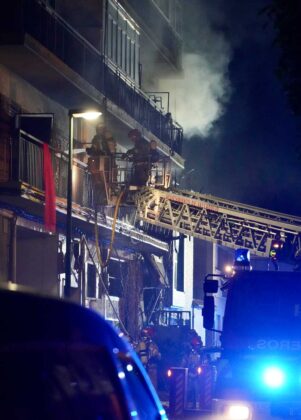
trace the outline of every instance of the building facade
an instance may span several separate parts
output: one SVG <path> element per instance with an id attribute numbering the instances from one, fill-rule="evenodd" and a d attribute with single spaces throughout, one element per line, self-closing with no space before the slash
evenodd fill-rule
<path id="1" fill-rule="evenodd" d="M 154 143 L 158 157 L 149 170 L 148 185 L 171 186 L 172 177 L 183 169 L 184 163 L 181 153 L 183 130 L 178 123 L 170 119 L 168 103 L 164 98 L 164 93 L 156 92 L 157 81 L 162 73 L 181 71 L 181 9 L 179 1 L 85 0 L 13 0 L 6 3 L 0 18 L 0 218 L 1 240 L 0 282 L 10 281 L 56 296 L 64 296 L 67 215 L 68 211 L 68 167 L 71 138 L 72 142 L 72 216 L 71 299 L 100 311 L 109 319 L 125 328 L 133 338 L 137 338 L 139 330 L 159 302 L 163 305 L 163 296 L 171 304 L 189 306 L 187 299 L 177 296 L 177 288 L 186 276 L 191 278 L 184 288 L 191 289 L 193 273 L 187 267 L 182 270 L 183 279 L 176 279 L 170 258 L 170 245 L 165 234 L 161 232 L 155 234 L 141 229 L 135 218 L 135 206 L 130 193 L 120 202 L 118 217 L 113 213 L 121 192 L 132 186 L 133 162 L 125 158 L 127 150 L 134 148 L 128 136 L 130 130 L 139 129 L 145 149 Z M 112 139 L 113 148 L 109 165 L 106 160 L 97 169 L 100 179 L 97 192 L 89 152 L 97 124 L 103 125 L 105 139 Z M 96 123 L 73 117 L 92 108 L 102 112 Z M 55 202 L 55 227 L 50 229 L 44 219 Z M 190 258 L 194 242 L 188 240 L 185 255 Z M 173 290 L 173 294 L 162 293 L 162 289 Z"/>

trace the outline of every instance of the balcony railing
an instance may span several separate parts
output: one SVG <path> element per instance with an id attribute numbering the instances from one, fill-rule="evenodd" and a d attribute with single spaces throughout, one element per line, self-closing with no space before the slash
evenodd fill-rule
<path id="1" fill-rule="evenodd" d="M 83 208 L 93 210 L 97 204 L 114 204 L 119 193 L 128 188 L 131 184 L 135 185 L 135 171 L 132 163 L 121 154 L 116 154 L 111 156 L 103 156 L 83 162 L 77 159 L 73 159 L 73 202 Z M 43 170 L 44 165 L 43 142 L 20 129 L 19 137 L 10 143 L 2 141 L 10 151 L 11 159 L 6 162 L 7 167 L 6 172 L 11 174 L 10 179 L 0 179 L 3 184 L 10 181 L 16 181 L 27 185 L 35 196 L 37 193 L 43 202 L 44 182 Z M 49 147 L 51 155 L 56 193 L 57 198 L 66 200 L 67 192 L 68 154 Z M 169 187 L 171 176 L 170 159 L 164 158 L 155 163 L 149 163 L 149 176 L 147 185 L 165 188 Z"/>
<path id="2" fill-rule="evenodd" d="M 21 130 L 19 138 L 13 146 L 14 154 L 14 163 L 12 167 L 12 172 L 14 180 L 25 183 L 36 190 L 42 192 L 44 191 L 44 179 L 43 172 L 44 162 L 42 142 L 26 133 Z M 91 175 L 87 169 L 87 165 L 78 160 L 73 159 L 73 201 L 77 204 L 83 207 L 92 208 L 92 182 Z M 67 182 L 68 160 L 68 155 L 63 152 L 59 152 L 50 147 L 54 177 L 56 196 L 62 198 L 66 199 L 67 195 Z"/>
<path id="3" fill-rule="evenodd" d="M 20 8 L 23 4 L 23 30 L 34 38 L 93 86 L 105 96 L 152 133 L 178 153 L 181 153 L 183 134 L 183 129 L 177 124 L 173 122 L 169 128 L 167 118 L 156 106 L 147 95 L 116 71 L 112 70 L 106 63 L 105 57 L 52 9 L 39 0 L 26 0 L 21 3 L 17 1 Z"/>

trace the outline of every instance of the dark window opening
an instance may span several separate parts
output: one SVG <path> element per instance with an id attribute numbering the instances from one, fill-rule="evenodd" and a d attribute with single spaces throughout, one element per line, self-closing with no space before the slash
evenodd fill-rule
<path id="1" fill-rule="evenodd" d="M 123 293 L 123 286 L 122 288 L 123 279 L 125 276 L 125 263 L 121 261 L 111 259 L 108 266 L 108 281 L 109 293 L 112 297 L 113 296 L 121 297 Z"/>
<path id="2" fill-rule="evenodd" d="M 90 264 L 88 264 L 87 275 L 87 297 L 92 298 L 96 298 L 96 268 L 94 265 Z"/>
<path id="3" fill-rule="evenodd" d="M 53 118 L 53 114 L 18 114 L 16 120 L 16 127 L 21 130 L 41 141 L 45 143 L 49 144 L 52 136 Z"/>

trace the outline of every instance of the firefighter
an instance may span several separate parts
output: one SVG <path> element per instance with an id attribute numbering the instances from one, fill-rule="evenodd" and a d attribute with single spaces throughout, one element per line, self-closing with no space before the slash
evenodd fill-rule
<path id="1" fill-rule="evenodd" d="M 106 154 L 105 147 L 106 149 L 105 142 L 106 144 L 105 135 L 106 130 L 103 123 L 98 123 L 96 126 L 96 133 L 92 139 L 91 142 L 91 147 L 86 149 L 87 154 L 90 156 L 95 157 L 99 156 L 104 155 Z"/>
<path id="2" fill-rule="evenodd" d="M 87 154 L 92 157 L 103 156 L 113 156 L 116 152 L 116 142 L 113 137 L 111 132 L 105 128 L 105 127 L 102 123 L 98 123 L 96 127 L 96 133 L 91 141 L 91 147 L 86 149 Z"/>
<path id="3" fill-rule="evenodd" d="M 147 369 L 150 378 L 155 388 L 157 389 L 158 383 L 158 364 L 161 359 L 161 354 L 157 345 L 150 337 L 148 340 L 148 355 L 149 359 Z"/>
<path id="4" fill-rule="evenodd" d="M 145 369 L 147 369 L 148 361 L 149 361 L 148 346 L 147 337 L 144 331 L 142 330 L 141 336 L 137 346 L 136 349 L 138 355 Z"/>
<path id="5" fill-rule="evenodd" d="M 200 354 L 201 350 L 203 346 L 202 338 L 200 337 L 194 329 L 192 329 L 190 333 L 190 343 L 192 347 L 196 352 Z"/>
<path id="6" fill-rule="evenodd" d="M 116 183 L 117 181 L 117 167 L 115 157 L 117 150 L 117 144 L 115 140 L 110 132 L 107 132 L 105 136 L 105 153 L 107 157 L 108 161 L 106 165 L 106 170 L 108 170 L 110 174 L 109 178 L 112 183 Z"/>
<path id="7" fill-rule="evenodd" d="M 96 133 L 91 141 L 91 147 L 86 148 L 86 151 L 89 157 L 88 160 L 88 169 L 90 173 L 91 171 L 93 186 L 94 188 L 100 184 L 101 182 L 99 178 L 100 162 L 100 156 L 103 156 L 105 154 L 103 148 L 105 128 L 102 122 L 96 125 Z"/>
<path id="8" fill-rule="evenodd" d="M 116 152 L 116 142 L 113 137 L 110 131 L 106 129 L 102 122 L 96 125 L 96 133 L 91 141 L 91 147 L 85 149 L 89 157 L 88 166 L 99 166 L 99 160 L 100 156 L 107 156 L 113 159 Z"/>
<path id="9" fill-rule="evenodd" d="M 149 161 L 152 163 L 157 163 L 160 157 L 159 153 L 157 149 L 157 142 L 155 140 L 151 140 L 150 142 L 149 151 Z"/>
<path id="10" fill-rule="evenodd" d="M 147 371 L 154 386 L 157 387 L 157 383 L 158 363 L 161 358 L 161 354 L 157 345 L 152 339 L 152 330 L 148 328 L 144 328 L 141 333 L 141 337 L 137 346 L 136 350 L 142 363 Z"/>
<path id="11" fill-rule="evenodd" d="M 94 204 L 96 206 L 106 201 L 106 196 L 107 184 L 113 183 L 117 181 L 117 167 L 115 162 L 116 142 L 110 132 L 105 127 L 103 123 L 98 123 L 96 127 L 96 133 L 91 141 L 91 147 L 87 148 L 86 151 L 89 156 L 88 163 L 88 169 L 92 176 Z"/>
<path id="12" fill-rule="evenodd" d="M 151 140 L 149 144 L 148 160 L 149 164 L 149 179 L 150 185 L 157 184 L 155 183 L 159 181 L 158 175 L 158 170 L 154 171 L 152 171 L 152 169 L 157 167 L 156 163 L 159 161 L 160 157 L 159 153 L 157 149 L 157 143 L 155 140 Z"/>
<path id="13" fill-rule="evenodd" d="M 197 408 L 197 404 L 199 393 L 199 370 L 201 363 L 200 356 L 192 347 L 189 352 L 185 355 L 181 363 L 182 367 L 188 368 L 188 376 L 187 397 L 187 401 L 191 404 L 192 408 Z"/>
<path id="14" fill-rule="evenodd" d="M 131 178 L 130 182 L 132 185 L 141 186 L 146 185 L 149 175 L 149 150 L 142 137 L 141 132 L 137 129 L 132 129 L 128 134 L 128 136 L 134 144 L 134 147 L 128 150 L 124 157 L 132 161 L 133 165 L 133 169 Z"/>

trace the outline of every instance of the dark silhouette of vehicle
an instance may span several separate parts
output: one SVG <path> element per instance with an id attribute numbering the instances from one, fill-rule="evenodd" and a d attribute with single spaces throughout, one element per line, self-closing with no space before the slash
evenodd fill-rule
<path id="1" fill-rule="evenodd" d="M 130 346 L 111 325 L 95 312 L 69 302 L 35 295 L 26 292 L 0 289 L 0 418 L 7 419 L 33 420 L 60 419 L 108 420 L 131 419 L 167 419 L 165 412 L 140 361 Z"/>

